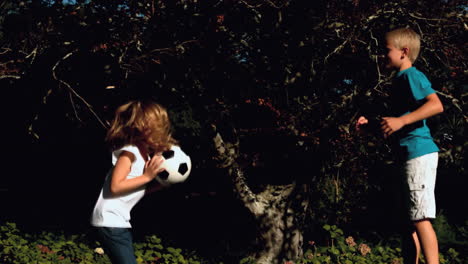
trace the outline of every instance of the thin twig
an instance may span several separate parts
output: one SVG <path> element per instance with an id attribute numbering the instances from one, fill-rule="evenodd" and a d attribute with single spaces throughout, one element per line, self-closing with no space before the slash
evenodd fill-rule
<path id="1" fill-rule="evenodd" d="M 145 54 L 134 59 L 137 60 L 150 56 L 150 54 L 156 53 L 160 53 L 168 51 L 171 52 L 175 52 L 173 51 L 177 50 L 177 47 L 187 45 L 185 44 L 199 42 L 198 40 L 188 40 L 180 43 L 173 47 L 169 47 L 165 48 L 154 49 L 148 52 L 148 54 Z"/>
<path id="2" fill-rule="evenodd" d="M 5 51 L 0 52 L 0 55 L 2 55 L 8 52 L 9 52 L 13 51 L 9 48 L 1 48 Z"/>
<path id="3" fill-rule="evenodd" d="M 71 93 L 79 99 L 87 106 L 89 111 L 93 114 L 100 124 L 105 128 L 107 128 L 106 124 L 102 121 L 94 110 L 93 110 L 91 105 L 81 96 L 71 87 L 71 85 L 64 81 L 58 78 L 56 73 L 56 69 L 61 62 L 62 62 L 74 54 L 77 50 L 75 50 L 67 54 L 60 60 L 56 63 L 52 69 L 52 74 L 54 79 L 65 86 Z"/>
<path id="4" fill-rule="evenodd" d="M 435 21 L 442 21 L 447 22 L 450 21 L 445 19 L 431 18 L 426 18 L 418 16 L 412 13 L 408 12 L 409 15 L 414 18 L 422 20 Z"/>
<path id="5" fill-rule="evenodd" d="M 0 75 L 0 79 L 12 78 L 13 79 L 20 79 L 21 77 L 22 76 L 10 75 L 2 75 L 1 77 Z"/>
<path id="6" fill-rule="evenodd" d="M 342 49 L 343 49 L 346 44 L 348 43 L 349 39 L 346 39 L 343 43 L 335 48 L 333 52 L 330 53 L 326 56 L 324 60 L 324 64 L 326 64 L 328 60 L 329 57 L 334 54 L 338 52 Z"/>
<path id="7" fill-rule="evenodd" d="M 450 99 L 452 103 L 460 112 L 464 113 L 464 112 L 460 105 L 458 104 L 459 100 L 460 99 L 455 98 L 451 95 L 443 93 L 439 91 L 435 91 L 438 93 L 436 94 L 439 94 L 446 98 Z M 466 118 L 467 116 L 464 114 L 462 115 Z"/>
<path id="8" fill-rule="evenodd" d="M 79 118 L 79 117 L 78 113 L 76 109 L 75 104 L 74 102 L 72 93 L 69 90 L 69 96 L 73 110 L 76 118 L 81 122 L 83 121 Z"/>

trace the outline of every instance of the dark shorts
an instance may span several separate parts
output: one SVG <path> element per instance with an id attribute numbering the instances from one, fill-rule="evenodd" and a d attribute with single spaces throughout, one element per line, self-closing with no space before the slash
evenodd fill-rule
<path id="1" fill-rule="evenodd" d="M 96 227 L 98 237 L 100 241 L 103 245 L 104 253 L 108 255 L 111 260 L 112 264 L 137 264 L 134 252 L 132 234 L 128 228 L 101 227 Z"/>

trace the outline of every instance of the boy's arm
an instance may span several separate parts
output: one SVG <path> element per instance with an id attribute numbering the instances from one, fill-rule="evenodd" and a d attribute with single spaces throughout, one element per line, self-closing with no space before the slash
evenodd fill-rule
<path id="1" fill-rule="evenodd" d="M 355 128 L 358 132 L 361 132 L 361 127 L 365 125 L 369 122 L 367 118 L 363 116 L 360 116 L 358 120 L 356 121 Z"/>
<path id="2" fill-rule="evenodd" d="M 387 137 L 400 129 L 405 126 L 421 120 L 426 119 L 439 113 L 443 112 L 443 106 L 439 98 L 435 92 L 425 97 L 426 102 L 416 110 L 406 115 L 399 117 L 383 117 L 381 123 L 382 127 L 381 127 L 385 137 Z"/>

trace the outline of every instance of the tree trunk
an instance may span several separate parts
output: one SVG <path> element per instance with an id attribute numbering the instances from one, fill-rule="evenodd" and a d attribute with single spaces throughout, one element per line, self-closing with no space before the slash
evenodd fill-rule
<path id="1" fill-rule="evenodd" d="M 257 264 L 272 264 L 283 263 L 287 261 L 295 261 L 299 259 L 303 256 L 303 238 L 302 229 L 304 216 L 308 205 L 308 200 L 305 196 L 307 193 L 307 185 L 297 185 L 295 182 L 287 185 L 268 185 L 263 192 L 257 194 L 253 193 L 245 181 L 245 177 L 242 169 L 236 162 L 238 144 L 234 143 L 224 142 L 218 132 L 214 139 L 216 148 L 218 152 L 218 159 L 221 167 L 228 168 L 229 174 L 232 178 L 235 192 L 255 218 L 258 229 L 257 228 L 256 250 L 248 256 Z"/>
<path id="2" fill-rule="evenodd" d="M 301 258 L 303 254 L 302 248 L 303 244 L 302 228 L 302 223 L 301 219 L 304 214 L 306 203 L 304 203 L 305 206 L 301 208 L 297 207 L 296 199 L 303 196 L 299 195 L 296 184 L 280 186 L 270 186 L 262 193 L 258 195 L 261 200 L 267 201 L 263 209 L 252 212 L 257 220 L 259 226 L 258 231 L 257 251 L 252 256 L 255 262 L 260 264 L 273 263 L 283 263 L 286 261 L 293 261 Z"/>

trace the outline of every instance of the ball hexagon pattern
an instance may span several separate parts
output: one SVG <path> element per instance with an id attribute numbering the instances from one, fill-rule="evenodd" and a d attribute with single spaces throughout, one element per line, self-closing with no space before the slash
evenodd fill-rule
<path id="1" fill-rule="evenodd" d="M 162 153 L 164 160 L 161 166 L 164 170 L 157 174 L 156 180 L 160 183 L 164 185 L 169 185 L 184 182 L 190 174 L 191 170 L 191 159 L 179 146 L 173 145 L 170 149 Z"/>

